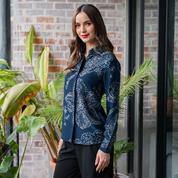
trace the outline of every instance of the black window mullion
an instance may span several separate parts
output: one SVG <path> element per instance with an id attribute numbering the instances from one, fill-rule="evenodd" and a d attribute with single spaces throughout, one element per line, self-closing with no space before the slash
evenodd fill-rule
<path id="1" fill-rule="evenodd" d="M 138 125 L 138 166 L 138 178 L 142 178 L 142 166 L 143 148 L 143 89 L 139 89 L 139 108 Z M 139 35 L 140 33 L 139 48 L 139 64 L 142 64 L 144 60 L 144 0 L 140 0 L 140 30 Z"/>
<path id="2" fill-rule="evenodd" d="M 157 86 L 157 123 L 156 146 L 156 178 L 166 178 L 166 156 L 167 136 L 168 132 L 172 132 L 172 113 L 171 115 L 167 115 L 167 99 L 168 97 L 172 97 L 173 93 L 173 88 L 174 54 L 174 22 L 175 4 L 175 0 L 159 0 L 159 6 L 158 29 L 158 70 L 157 79 L 158 77 Z M 171 175 L 171 170 L 169 176 L 169 177 L 173 177 Z M 170 167 L 171 169 L 171 165 L 169 165 Z"/>
<path id="3" fill-rule="evenodd" d="M 128 75 L 130 75 L 133 73 L 135 66 L 135 56 L 136 32 L 136 0 L 129 0 L 128 6 L 129 4 L 128 21 L 128 34 L 129 32 L 128 39 L 129 37 L 128 44 Z M 135 112 L 135 95 L 128 100 L 128 137 L 130 138 L 129 141 L 134 142 L 134 130 Z M 127 163 L 128 173 L 133 173 L 133 171 L 134 165 L 133 167 L 134 159 L 134 151 L 130 151 L 128 154 L 128 161 Z"/>

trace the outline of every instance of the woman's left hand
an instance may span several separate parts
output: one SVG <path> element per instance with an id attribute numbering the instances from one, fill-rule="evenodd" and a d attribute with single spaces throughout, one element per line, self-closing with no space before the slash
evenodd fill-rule
<path id="1" fill-rule="evenodd" d="M 97 165 L 96 171 L 100 172 L 99 173 L 105 169 L 106 166 L 107 168 L 110 162 L 110 154 L 109 153 L 105 153 L 100 150 L 99 149 L 96 156 L 95 165 Z"/>

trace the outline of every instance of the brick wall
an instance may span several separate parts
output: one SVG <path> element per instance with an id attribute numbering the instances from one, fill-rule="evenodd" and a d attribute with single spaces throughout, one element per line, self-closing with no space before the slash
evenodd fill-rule
<path id="1" fill-rule="evenodd" d="M 72 38 L 71 21 L 74 10 L 79 6 L 85 3 L 90 3 L 98 7 L 104 19 L 108 33 L 108 36 L 115 48 L 114 52 L 116 56 L 121 63 L 122 71 L 122 75 L 124 75 L 125 43 L 125 0 L 13 0 L 13 57 L 12 66 L 14 70 L 21 70 L 25 71 L 28 77 L 32 80 L 34 79 L 30 65 L 29 66 L 25 59 L 25 47 L 24 42 L 31 25 L 34 25 L 35 29 L 34 49 L 33 58 L 33 63 L 34 65 L 41 48 L 47 44 L 50 50 L 49 69 L 49 80 L 57 77 L 60 70 L 65 67 L 69 55 L 68 40 Z M 20 174 L 20 178 L 32 178 L 41 177 L 45 178 L 50 177 L 48 169 L 49 163 L 46 147 L 42 150 L 43 141 L 39 133 L 38 135 L 34 137 L 33 147 L 31 149 L 29 140 L 28 146 L 21 170 Z M 22 155 L 26 138 L 25 133 L 20 136 L 20 154 Z"/>

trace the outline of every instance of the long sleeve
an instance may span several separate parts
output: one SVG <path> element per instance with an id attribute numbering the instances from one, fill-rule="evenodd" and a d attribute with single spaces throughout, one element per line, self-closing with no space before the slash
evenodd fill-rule
<path id="1" fill-rule="evenodd" d="M 105 86 L 106 98 L 107 112 L 107 116 L 105 124 L 104 139 L 100 147 L 100 150 L 106 153 L 110 153 L 116 140 L 117 123 L 119 112 L 119 100 L 120 80 L 120 64 L 119 62 L 114 55 L 110 54 L 111 56 L 109 64 L 105 71 L 103 78 L 104 88 Z"/>

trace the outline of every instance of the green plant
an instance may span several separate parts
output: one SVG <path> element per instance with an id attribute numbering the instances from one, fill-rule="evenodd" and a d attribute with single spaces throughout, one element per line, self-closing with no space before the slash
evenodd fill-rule
<path id="1" fill-rule="evenodd" d="M 3 160 L 2 161 L 0 165 L 0 177 L 2 177 L 11 178 L 15 176 L 17 171 L 18 167 L 13 167 L 9 169 L 9 167 L 11 164 L 14 158 L 13 156 L 9 156 L 9 155 L 10 154 L 6 153 Z M 16 153 L 17 148 L 18 150 L 18 144 L 14 141 L 14 137 L 16 132 L 14 131 L 6 140 L 6 144 L 7 144 L 11 147 L 10 149 L 15 155 Z M 1 141 L 0 145 L 1 143 L 0 151 L 0 155 L 4 154 L 3 153 L 2 151 L 3 145 L 3 144 Z"/>
<path id="2" fill-rule="evenodd" d="M 35 80 L 31 82 L 23 71 L 17 71 L 11 70 L 7 63 L 4 59 L 0 59 L 0 63 L 5 64 L 8 68 L 0 71 L 0 107 L 2 107 L 1 114 L 2 112 L 1 124 L 2 130 L 0 137 L 3 143 L 6 143 L 6 139 L 5 126 L 13 116 L 13 120 L 16 125 L 16 128 L 18 133 L 29 131 L 27 141 L 30 136 L 34 135 L 30 132 L 35 128 L 39 128 L 40 125 L 40 131 L 43 137 L 48 149 L 50 155 L 52 159 L 57 156 L 57 148 L 60 137 L 57 134 L 55 126 L 49 121 L 41 127 L 41 124 L 35 121 L 42 119 L 43 118 L 38 111 L 41 108 L 43 108 L 47 105 L 52 105 L 55 107 L 61 107 L 61 102 L 54 99 L 58 96 L 57 92 L 60 86 L 60 79 L 52 81 L 48 84 L 48 67 L 49 49 L 46 45 L 42 50 L 37 59 L 35 67 L 33 67 L 32 63 L 33 43 L 34 31 L 34 27 L 32 26 L 27 36 L 25 46 L 25 54 L 27 62 L 31 65 L 34 74 Z M 22 114 L 21 109 L 26 103 L 26 107 Z M 30 122 L 35 118 L 34 123 Z M 27 126 L 27 122 L 29 125 L 29 129 Z M 58 127 L 60 128 L 60 123 Z M 33 129 L 30 131 L 31 127 Z M 21 166 L 20 163 L 19 170 Z M 21 161 L 22 163 L 23 156 Z"/>
<path id="3" fill-rule="evenodd" d="M 135 146 L 133 142 L 128 142 L 126 141 L 130 138 L 126 138 L 126 139 L 118 141 L 114 143 L 114 178 L 117 178 L 117 160 L 123 155 L 121 154 L 128 153 L 130 151 L 135 149 L 136 148 L 137 148 L 136 144 Z"/>

